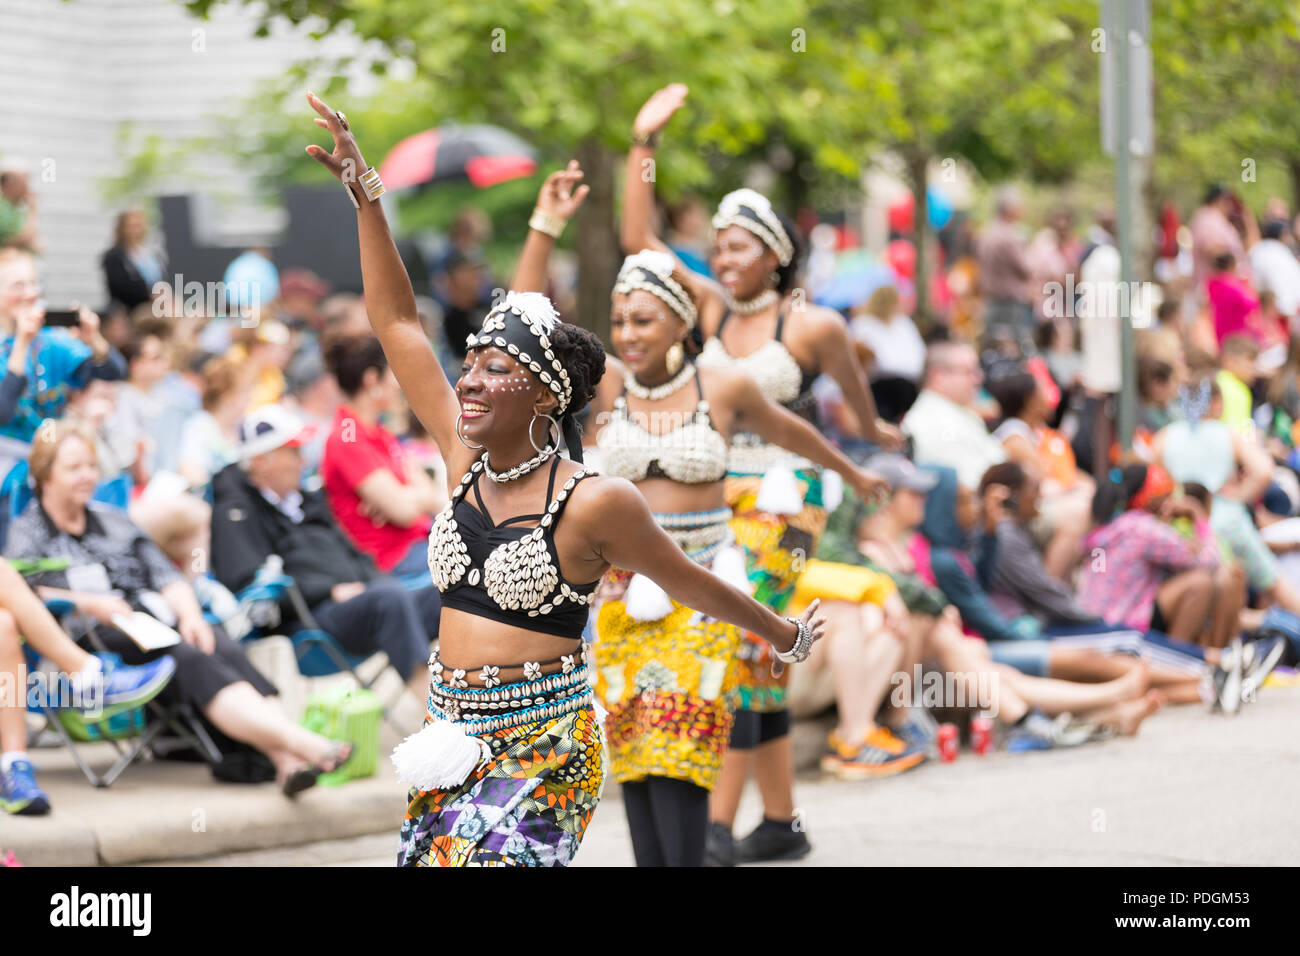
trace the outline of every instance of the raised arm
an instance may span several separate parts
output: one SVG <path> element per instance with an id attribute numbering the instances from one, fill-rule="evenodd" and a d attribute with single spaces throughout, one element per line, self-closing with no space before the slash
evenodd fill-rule
<path id="1" fill-rule="evenodd" d="M 602 559 L 615 567 L 650 577 L 678 603 L 757 634 L 783 653 L 792 647 L 797 631 L 795 626 L 687 557 L 654 521 L 646 501 L 634 485 L 622 479 L 604 478 L 587 491 L 589 504 L 584 510 L 583 530 Z M 813 626 L 813 638 L 820 638 L 825 618 L 814 616 L 818 605 L 815 601 L 802 616 Z"/>
<path id="2" fill-rule="evenodd" d="M 311 92 L 307 94 L 308 102 L 321 116 L 314 122 L 331 133 L 335 146 L 332 154 L 313 144 L 305 150 L 344 183 L 358 204 L 357 215 L 360 255 L 367 315 L 414 413 L 448 459 L 449 482 L 468 467 L 469 453 L 456 439 L 455 422 L 459 412 L 458 400 L 439 363 L 418 319 L 413 288 L 395 245 L 380 201 L 369 202 L 357 179 L 368 168 L 346 121 Z"/>
<path id="3" fill-rule="evenodd" d="M 736 429 L 756 433 L 767 442 L 789 450 L 815 463 L 839 473 L 864 501 L 872 501 L 889 488 L 877 475 L 860 468 L 837 448 L 830 444 L 810 423 L 766 398 L 755 382 L 747 376 L 738 374 L 730 375 L 722 391 L 724 397 L 729 398 L 736 413 Z"/>
<path id="4" fill-rule="evenodd" d="M 655 186 L 655 150 L 659 134 L 672 116 L 682 105 L 688 92 L 686 85 L 674 83 L 655 92 L 642 107 L 633 123 L 633 144 L 629 152 L 624 183 L 624 206 L 620 237 L 625 254 L 630 255 L 646 249 L 654 249 L 672 254 L 699 305 L 700 326 L 706 338 L 713 333 L 725 310 L 725 304 L 721 289 L 716 283 L 698 274 L 681 262 L 667 245 L 661 241 L 652 228 Z"/>
<path id="5" fill-rule="evenodd" d="M 633 123 L 633 144 L 629 152 L 624 187 L 624 206 L 621 236 L 624 253 L 630 255 L 645 249 L 670 250 L 659 240 L 652 227 L 654 200 L 654 178 L 655 145 L 661 132 L 676 111 L 683 105 L 688 89 L 684 84 L 673 83 L 655 92 L 640 109 Z"/>
<path id="6" fill-rule="evenodd" d="M 571 160 L 566 169 L 549 174 L 541 187 L 529 229 L 511 287 L 515 291 L 546 292 L 547 268 L 550 255 L 561 231 L 584 201 L 589 191 L 588 185 L 577 185 L 584 175 L 576 160 Z"/>

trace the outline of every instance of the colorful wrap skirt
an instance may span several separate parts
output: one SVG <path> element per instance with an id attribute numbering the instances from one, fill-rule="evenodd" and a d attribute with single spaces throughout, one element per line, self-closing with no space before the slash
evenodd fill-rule
<path id="1" fill-rule="evenodd" d="M 711 791 L 715 785 L 730 736 L 733 719 L 733 691 L 737 678 L 735 654 L 741 640 L 739 629 L 666 599 L 670 612 L 657 620 L 641 620 L 630 615 L 625 597 L 632 574 L 612 569 L 606 580 L 596 622 L 596 693 L 606 711 L 605 728 L 613 776 L 620 782 L 636 782 L 652 775 L 682 780 Z M 722 547 L 730 546 L 729 508 L 714 511 L 654 516 L 690 557 L 702 565 L 712 561 Z"/>
<path id="2" fill-rule="evenodd" d="M 736 540 L 745 553 L 747 571 L 755 599 L 779 614 L 784 614 L 792 599 L 796 584 L 814 550 L 827 521 L 827 511 L 823 505 L 821 473 L 815 466 L 793 471 L 804 504 L 797 514 L 776 514 L 758 510 L 757 505 L 764 475 L 729 472 L 726 482 L 727 499 L 733 510 L 731 525 Z M 737 708 L 760 712 L 772 712 L 784 709 L 790 668 L 779 679 L 771 676 L 772 653 L 770 644 L 753 634 L 746 633 L 738 652 L 739 676 L 737 690 Z"/>
<path id="3" fill-rule="evenodd" d="M 585 662 L 565 674 L 507 684 L 491 690 L 479 687 L 454 687 L 432 679 L 427 720 L 454 720 L 487 745 L 491 755 L 458 787 L 423 791 L 412 787 L 400 837 L 398 866 L 565 866 L 573 859 L 603 790 L 603 734 L 592 705 L 590 675 Z M 511 702 L 529 702 L 527 707 L 511 707 Z"/>

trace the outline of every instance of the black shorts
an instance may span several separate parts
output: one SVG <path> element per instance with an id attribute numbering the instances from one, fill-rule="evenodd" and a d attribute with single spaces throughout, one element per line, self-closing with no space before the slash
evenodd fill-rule
<path id="1" fill-rule="evenodd" d="M 790 729 L 790 719 L 788 709 L 773 712 L 757 712 L 749 710 L 739 710 L 735 712 L 730 744 L 732 750 L 750 750 L 788 734 Z"/>

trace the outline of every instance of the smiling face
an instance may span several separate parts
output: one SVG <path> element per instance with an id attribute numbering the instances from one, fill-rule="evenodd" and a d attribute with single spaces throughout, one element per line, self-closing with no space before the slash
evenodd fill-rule
<path id="1" fill-rule="evenodd" d="M 483 347 L 471 350 L 466 357 L 456 388 L 461 410 L 460 436 L 472 444 L 489 445 L 526 433 L 534 417 L 535 412 L 554 416 L 557 402 L 553 391 L 503 349 L 495 347 Z M 536 440 L 542 440 L 543 436 L 535 435 Z"/>
<path id="2" fill-rule="evenodd" d="M 628 294 L 617 294 L 614 299 L 611 315 L 611 341 L 619 358 L 633 374 L 643 381 L 649 382 L 667 376 L 666 354 L 673 345 L 681 342 L 686 332 L 685 322 L 665 303 L 652 293 L 641 290 L 635 290 Z"/>
<path id="3" fill-rule="evenodd" d="M 738 225 L 731 225 L 716 234 L 711 266 L 718 280 L 734 299 L 744 301 L 756 297 L 769 287 L 768 276 L 780 265 L 777 257 L 755 234 Z"/>
<path id="4" fill-rule="evenodd" d="M 100 478 L 100 471 L 95 452 L 81 437 L 73 435 L 61 442 L 55 454 L 48 474 L 41 483 L 41 499 L 66 507 L 72 505 L 84 507 L 90 502 Z"/>

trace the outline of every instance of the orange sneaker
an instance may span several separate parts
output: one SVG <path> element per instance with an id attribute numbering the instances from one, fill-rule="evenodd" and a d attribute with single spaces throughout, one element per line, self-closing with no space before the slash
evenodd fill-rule
<path id="1" fill-rule="evenodd" d="M 844 780 L 858 780 L 895 774 L 915 767 L 927 758 L 924 750 L 909 746 L 885 726 L 877 726 L 870 731 L 861 743 L 854 745 L 844 743 L 834 731 L 829 735 L 827 750 L 820 760 L 821 770 Z"/>

